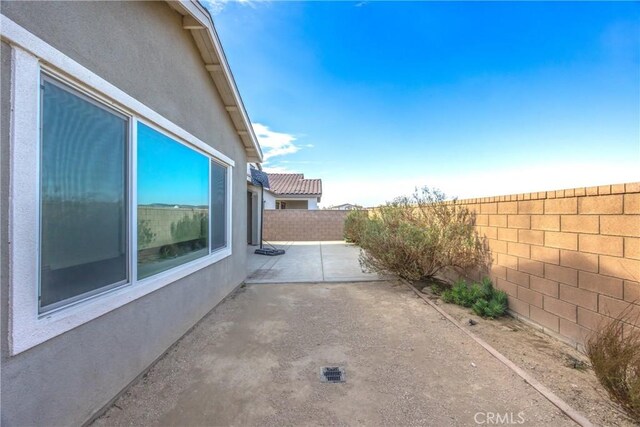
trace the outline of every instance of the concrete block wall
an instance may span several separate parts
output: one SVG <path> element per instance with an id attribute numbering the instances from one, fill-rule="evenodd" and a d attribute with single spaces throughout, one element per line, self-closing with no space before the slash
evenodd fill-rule
<path id="1" fill-rule="evenodd" d="M 139 249 L 145 249 L 151 247 L 158 247 L 164 245 L 175 243 L 175 240 L 171 234 L 171 224 L 176 224 L 185 217 L 190 218 L 197 214 L 206 214 L 208 209 L 194 208 L 181 208 L 150 206 L 138 206 L 138 223 L 147 227 L 154 237 L 151 242 L 145 245 L 139 242 Z M 193 236 L 194 239 L 199 236 Z"/>
<path id="2" fill-rule="evenodd" d="M 321 241 L 344 240 L 344 223 L 349 211 L 325 210 L 264 210 L 264 226 L 263 235 L 265 240 L 270 241 Z"/>
<path id="3" fill-rule="evenodd" d="M 572 344 L 581 345 L 588 334 L 606 317 L 615 317 L 632 304 L 631 313 L 640 315 L 640 182 L 593 187 L 463 200 L 458 202 L 475 212 L 477 228 L 480 235 L 486 237 L 493 256 L 491 276 L 496 286 L 508 293 L 510 309 L 518 315 L 535 323 L 549 332 Z"/>

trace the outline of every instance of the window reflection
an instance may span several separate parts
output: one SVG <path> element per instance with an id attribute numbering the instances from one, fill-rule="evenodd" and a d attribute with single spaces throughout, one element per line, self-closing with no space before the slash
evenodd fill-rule
<path id="1" fill-rule="evenodd" d="M 138 249 L 138 278 L 144 278 L 207 255 L 209 251 L 208 245 L 209 201 L 209 158 L 185 146 L 144 124 L 138 122 L 137 137 L 138 220 L 137 225 Z"/>
<path id="2" fill-rule="evenodd" d="M 226 246 L 226 205 L 227 171 L 226 167 L 213 160 L 211 160 L 211 225 L 212 229 L 211 234 L 211 246 L 212 250 L 220 249 Z"/>
<path id="3" fill-rule="evenodd" d="M 58 81 L 43 75 L 42 82 L 41 134 L 40 231 L 41 244 L 40 259 L 40 310 L 44 311 L 127 282 L 127 189 L 126 180 L 128 119 L 90 99 Z"/>

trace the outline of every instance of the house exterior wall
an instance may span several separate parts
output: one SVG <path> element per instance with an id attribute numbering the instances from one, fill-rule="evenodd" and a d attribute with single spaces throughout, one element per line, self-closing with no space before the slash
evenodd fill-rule
<path id="1" fill-rule="evenodd" d="M 533 322 L 549 333 L 573 345 L 581 345 L 588 334 L 607 316 L 617 316 L 632 303 L 631 315 L 640 314 L 640 208 L 640 183 L 633 183 L 465 200 L 458 201 L 475 213 L 478 233 L 487 239 L 493 258 L 491 276 L 496 286 L 509 294 L 509 308 L 520 317 Z"/>
<path id="2" fill-rule="evenodd" d="M 276 207 L 275 203 L 276 201 L 276 196 L 272 193 L 268 191 L 264 191 L 264 209 L 267 210 L 275 209 Z"/>
<path id="3" fill-rule="evenodd" d="M 264 194 L 265 206 L 266 210 L 272 209 L 276 209 L 276 200 L 280 201 L 281 200 L 287 202 L 287 208 L 291 204 L 291 209 L 299 209 L 318 210 L 318 201 L 316 196 L 310 197 L 291 197 L 276 195 L 266 190 Z M 295 202 L 305 202 L 308 204 L 305 205 Z"/>
<path id="4" fill-rule="evenodd" d="M 285 209 L 289 209 L 308 210 L 309 208 L 309 201 L 307 200 L 297 200 L 281 199 L 277 199 L 277 202 L 285 203 Z"/>
<path id="5" fill-rule="evenodd" d="M 3 42 L 1 48 L 1 162 L 0 166 L 1 308 L 1 425 L 75 425 L 83 423 L 121 391 L 230 292 L 245 279 L 246 272 L 246 155 L 190 34 L 182 29 L 181 16 L 163 2 L 3 2 L 1 13 L 128 94 L 234 160 L 232 197 L 233 255 L 15 356 L 10 356 L 8 343 L 9 279 L 8 232 L 10 119 L 11 47 Z"/>

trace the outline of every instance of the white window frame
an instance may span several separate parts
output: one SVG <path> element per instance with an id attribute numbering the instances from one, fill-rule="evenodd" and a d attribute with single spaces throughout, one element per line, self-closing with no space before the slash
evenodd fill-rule
<path id="1" fill-rule="evenodd" d="M 231 225 L 231 217 L 230 213 L 231 209 L 230 205 L 232 202 L 231 194 L 232 188 L 230 185 L 232 178 L 232 167 L 216 158 L 212 158 L 213 161 L 226 168 L 226 180 L 225 203 L 226 216 L 225 221 L 225 246 L 218 248 L 212 248 L 211 234 L 212 226 L 212 216 L 210 212 L 209 217 L 209 247 L 210 253 L 216 253 L 220 251 L 224 251 L 227 247 L 231 245 L 232 238 Z M 209 169 L 210 170 L 209 177 L 209 183 L 211 186 L 211 160 L 210 158 Z M 211 211 L 211 190 L 209 193 L 209 207 Z"/>
<path id="2" fill-rule="evenodd" d="M 0 15 L 1 39 L 10 44 L 12 57 L 11 102 L 12 108 L 10 132 L 11 154 L 9 224 L 9 340 L 10 354 L 15 355 L 92 320 L 232 255 L 232 176 L 236 162 L 100 77 L 3 15 Z M 128 283 L 38 315 L 40 239 L 39 234 L 39 210 L 40 84 L 42 71 L 92 98 L 130 117 L 129 152 L 129 279 Z M 206 155 L 227 166 L 227 247 L 211 251 L 209 255 L 141 280 L 137 280 L 137 176 L 136 130 L 138 121 L 154 127 L 179 142 Z"/>
<path id="3" fill-rule="evenodd" d="M 131 258 L 131 264 L 132 278 L 134 278 L 140 283 L 145 283 L 149 280 L 155 280 L 156 277 L 183 267 L 212 257 L 217 258 L 219 253 L 221 258 L 231 255 L 231 227 L 227 226 L 225 232 L 227 237 L 225 246 L 217 249 L 212 249 L 210 235 L 207 238 L 209 253 L 208 255 L 170 269 L 142 279 L 137 279 L 137 270 L 138 266 L 137 257 L 137 212 L 138 205 L 137 200 L 137 170 L 133 169 L 130 180 L 135 182 L 131 192 L 133 201 L 131 208 L 133 212 L 131 218 L 131 225 L 133 236 L 132 240 L 136 240 L 133 246 L 135 254 Z M 211 172 L 210 161 L 215 161 L 226 168 L 226 200 L 225 225 L 230 224 L 231 218 L 231 193 L 232 165 L 221 160 L 206 150 L 202 150 L 178 138 L 152 122 L 139 117 L 131 117 L 133 129 L 131 146 L 135 156 L 135 163 L 131 162 L 133 166 L 137 165 L 137 133 L 138 123 L 141 123 L 169 138 L 174 142 L 182 145 L 200 154 L 204 155 L 209 163 L 209 187 L 211 179 Z M 208 201 L 209 211 L 209 233 L 211 230 L 211 195 L 209 190 L 209 197 Z"/>
<path id="4" fill-rule="evenodd" d="M 117 108 L 113 105 L 105 103 L 101 99 L 69 82 L 50 71 L 42 65 L 40 69 L 39 87 L 43 86 L 45 77 L 61 89 L 88 102 L 92 103 L 112 114 L 124 116 L 127 120 L 126 149 L 126 193 L 124 198 L 126 204 L 127 220 L 131 220 L 130 209 L 131 190 L 130 181 L 133 170 L 131 166 L 131 143 L 132 134 L 131 123 L 134 118 L 124 110 Z M 129 276 L 124 281 L 103 286 L 92 291 L 88 295 L 82 294 L 56 302 L 44 307 L 40 306 L 40 298 L 38 308 L 40 316 L 62 309 L 113 289 L 131 284 Z M 37 233 L 38 255 L 40 254 L 42 230 L 41 214 L 40 210 L 42 201 L 41 186 L 41 163 L 37 162 L 35 166 L 38 179 L 38 226 Z M 41 159 L 41 152 L 42 136 L 41 132 L 42 108 L 42 90 L 38 91 L 38 120 L 37 124 L 39 139 L 37 143 L 38 154 L 37 159 Z M 137 230 L 129 223 L 126 230 L 127 246 L 127 276 L 131 275 L 131 233 Z M 39 256 L 38 273 L 38 298 L 42 291 L 40 269 L 40 256 Z"/>

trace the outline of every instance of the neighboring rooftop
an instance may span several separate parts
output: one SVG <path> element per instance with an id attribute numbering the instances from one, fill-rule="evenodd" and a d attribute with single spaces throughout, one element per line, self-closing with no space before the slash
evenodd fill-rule
<path id="1" fill-rule="evenodd" d="M 329 207 L 326 209 L 333 210 L 351 210 L 360 209 L 364 208 L 360 205 L 348 203 L 344 203 L 346 204 L 334 205 Z"/>
<path id="2" fill-rule="evenodd" d="M 313 195 L 322 196 L 322 179 L 305 179 L 303 174 L 273 173 L 268 173 L 270 187 L 270 191 L 276 194 L 283 195 Z"/>

